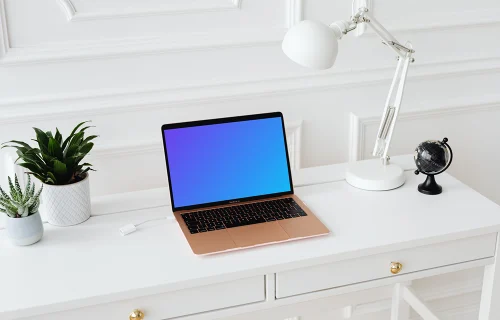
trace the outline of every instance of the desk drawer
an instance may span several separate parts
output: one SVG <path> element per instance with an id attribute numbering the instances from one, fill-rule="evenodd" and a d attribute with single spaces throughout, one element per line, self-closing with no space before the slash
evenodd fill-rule
<path id="1" fill-rule="evenodd" d="M 471 238 L 452 241 L 387 253 L 340 261 L 328 264 L 276 273 L 276 297 L 281 298 L 363 282 L 393 276 L 390 270 L 390 262 L 399 262 L 404 266 L 398 275 L 484 258 L 494 256 L 496 241 L 496 233 Z"/>
<path id="2" fill-rule="evenodd" d="M 135 309 L 139 309 L 144 312 L 144 320 L 164 320 L 192 314 L 263 301 L 265 300 L 265 284 L 264 276 L 258 276 L 229 282 L 198 287 L 138 298 L 111 303 L 98 305 L 56 313 L 38 316 L 30 318 L 23 318 L 23 320 L 86 320 L 90 319 L 105 320 L 128 320 L 131 312 Z"/>

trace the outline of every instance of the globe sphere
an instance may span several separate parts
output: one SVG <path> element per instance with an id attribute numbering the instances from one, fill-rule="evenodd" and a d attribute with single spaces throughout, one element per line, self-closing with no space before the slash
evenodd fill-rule
<path id="1" fill-rule="evenodd" d="M 414 154 L 414 158 L 418 171 L 425 174 L 430 175 L 435 175 L 440 173 L 444 171 L 448 166 L 452 158 L 451 152 L 449 147 L 445 143 L 446 141 L 429 140 L 423 142 L 419 144 L 415 150 Z"/>

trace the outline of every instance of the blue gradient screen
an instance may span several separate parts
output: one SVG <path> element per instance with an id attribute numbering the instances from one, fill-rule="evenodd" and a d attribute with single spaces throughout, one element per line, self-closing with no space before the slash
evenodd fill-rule
<path id="1" fill-rule="evenodd" d="M 175 208 L 285 192 L 291 191 L 286 151 L 281 117 L 271 118 L 180 128 L 168 129 L 164 130 L 169 169 L 172 194 Z"/>

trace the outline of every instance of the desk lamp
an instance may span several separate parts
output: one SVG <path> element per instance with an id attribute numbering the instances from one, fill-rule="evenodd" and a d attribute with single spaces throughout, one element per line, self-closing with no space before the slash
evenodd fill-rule
<path id="1" fill-rule="evenodd" d="M 397 188 L 404 184 L 405 178 L 403 170 L 396 165 L 389 163 L 390 158 L 387 154 L 401 103 L 409 64 L 415 60 L 411 57 L 414 52 L 410 43 L 402 45 L 376 20 L 371 16 L 367 7 L 362 6 L 354 14 L 349 21 L 337 21 L 328 26 L 316 21 L 304 20 L 289 29 L 284 38 L 282 48 L 285 54 L 293 61 L 303 66 L 316 69 L 327 69 L 333 66 L 338 52 L 338 41 L 346 34 L 364 23 L 371 26 L 377 35 L 381 38 L 383 43 L 393 50 L 397 55 L 398 61 L 396 71 L 389 91 L 378 132 L 373 154 L 380 159 L 353 162 L 349 164 L 346 174 L 346 179 L 348 183 L 357 188 L 368 190 L 388 190 Z"/>

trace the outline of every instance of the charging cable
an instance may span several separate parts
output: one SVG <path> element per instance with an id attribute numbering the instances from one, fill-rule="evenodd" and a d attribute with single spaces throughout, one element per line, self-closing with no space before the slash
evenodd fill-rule
<path id="1" fill-rule="evenodd" d="M 137 227 L 146 223 L 154 221 L 162 220 L 166 219 L 171 221 L 176 219 L 172 216 L 166 216 L 168 217 L 164 217 L 146 220 L 136 224 L 128 224 L 124 226 L 122 226 L 119 230 L 120 234 L 123 236 L 127 235 L 136 231 L 137 231 Z"/>

